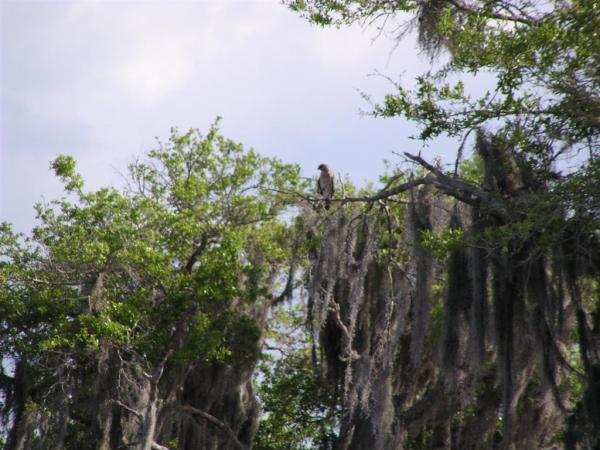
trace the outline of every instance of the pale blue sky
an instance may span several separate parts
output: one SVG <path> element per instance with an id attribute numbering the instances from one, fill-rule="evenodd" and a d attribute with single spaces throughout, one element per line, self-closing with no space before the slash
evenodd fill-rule
<path id="1" fill-rule="evenodd" d="M 414 77 L 429 67 L 427 59 L 419 55 L 413 39 L 407 38 L 393 51 L 394 43 L 384 37 L 374 40 L 375 29 L 325 29 L 312 26 L 276 1 L 87 1 L 67 2 L 0 1 L 0 221 L 12 221 L 20 231 L 28 231 L 34 223 L 33 204 L 41 199 L 49 200 L 61 195 L 60 186 L 48 169 L 50 161 L 62 152 L 76 157 L 89 189 L 120 182 L 119 174 L 132 159 L 153 147 L 156 136 L 166 138 L 171 127 L 207 129 L 217 115 L 223 116 L 222 134 L 266 155 L 276 155 L 288 162 L 299 162 L 307 176 L 315 174 L 317 165 L 324 162 L 357 182 L 376 181 L 384 168 L 383 159 L 396 159 L 392 152 L 419 151 L 421 144 L 407 138 L 417 130 L 407 121 L 374 119 L 359 114 L 370 107 L 360 96 L 359 89 L 379 99 L 392 88 L 384 78 L 368 75 L 378 71 L 411 86 Z M 426 154 L 451 155 L 454 146 L 430 149 Z"/>

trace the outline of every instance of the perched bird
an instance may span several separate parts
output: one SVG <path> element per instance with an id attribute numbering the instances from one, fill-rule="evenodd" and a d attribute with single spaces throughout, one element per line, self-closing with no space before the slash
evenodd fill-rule
<path id="1" fill-rule="evenodd" d="M 317 167 L 321 172 L 317 182 L 317 190 L 318 194 L 322 196 L 325 201 L 325 209 L 329 210 L 332 196 L 334 192 L 335 176 L 332 170 L 325 164 L 321 164 Z"/>

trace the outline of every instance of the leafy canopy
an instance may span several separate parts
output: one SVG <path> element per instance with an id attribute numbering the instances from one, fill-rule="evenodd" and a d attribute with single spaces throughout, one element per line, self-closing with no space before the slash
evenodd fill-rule
<path id="1" fill-rule="evenodd" d="M 39 372 L 54 377 L 53 366 L 87 360 L 107 345 L 118 348 L 124 353 L 146 358 L 147 364 L 154 364 L 162 358 L 172 342 L 173 329 L 186 317 L 185 335 L 179 358 L 228 358 L 230 346 L 240 341 L 235 332 L 257 334 L 243 313 L 251 303 L 271 301 L 290 256 L 288 225 L 280 216 L 289 208 L 290 199 L 279 192 L 305 189 L 297 166 L 284 164 L 276 158 L 265 158 L 220 135 L 217 121 L 205 136 L 195 129 L 182 133 L 173 128 L 169 140 L 148 153 L 147 157 L 130 165 L 127 188 L 120 192 L 112 187 L 86 193 L 72 156 L 59 156 L 51 165 L 75 200 L 64 198 L 36 206 L 39 223 L 30 236 L 16 234 L 6 222 L 0 229 L 0 351 L 3 358 L 27 359 Z"/>

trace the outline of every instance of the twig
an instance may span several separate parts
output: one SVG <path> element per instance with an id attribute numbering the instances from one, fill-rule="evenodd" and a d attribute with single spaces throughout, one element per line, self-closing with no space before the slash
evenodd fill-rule
<path id="1" fill-rule="evenodd" d="M 397 180 L 403 176 L 405 174 L 402 172 L 399 173 L 391 177 L 386 185 L 381 189 L 377 192 L 379 193 L 387 191 L 392 184 Z"/>

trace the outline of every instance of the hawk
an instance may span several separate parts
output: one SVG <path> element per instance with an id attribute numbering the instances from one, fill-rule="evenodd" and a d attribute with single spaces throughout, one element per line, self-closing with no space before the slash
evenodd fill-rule
<path id="1" fill-rule="evenodd" d="M 335 176 L 332 170 L 325 164 L 321 164 L 317 167 L 321 172 L 317 182 L 317 190 L 318 194 L 322 196 L 325 201 L 325 209 L 329 210 L 330 206 L 330 201 L 332 197 L 334 192 Z"/>

